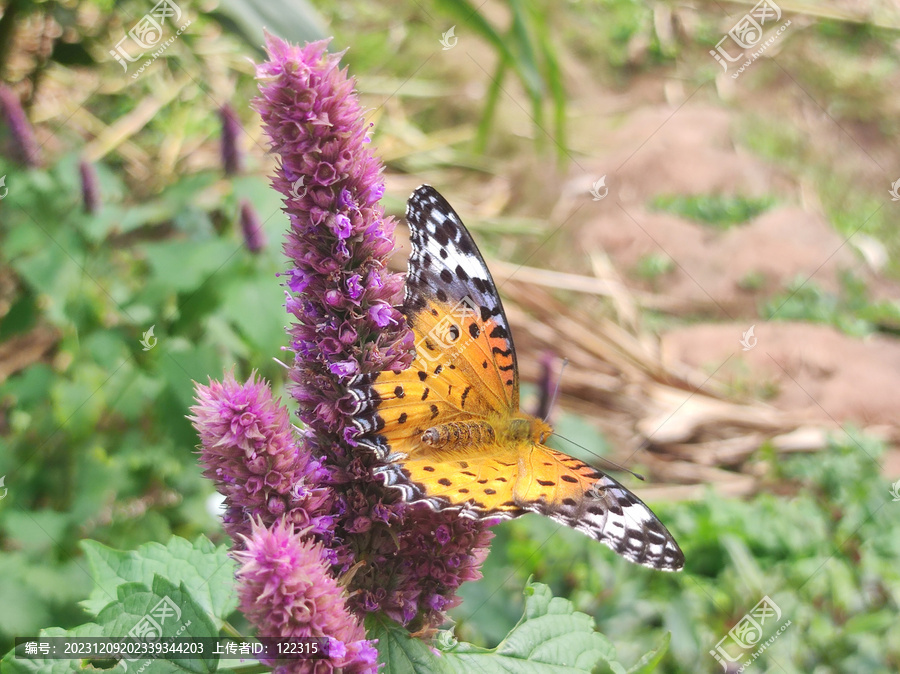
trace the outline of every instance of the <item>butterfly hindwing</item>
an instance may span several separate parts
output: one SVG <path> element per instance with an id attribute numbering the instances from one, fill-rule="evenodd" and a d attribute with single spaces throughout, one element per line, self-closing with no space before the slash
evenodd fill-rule
<path id="1" fill-rule="evenodd" d="M 461 515 L 475 519 L 516 517 L 527 512 L 514 501 L 513 492 L 515 480 L 509 475 L 510 467 L 515 465 L 516 456 L 510 452 L 494 447 L 487 450 L 488 454 L 443 459 L 434 455 L 425 455 L 377 468 L 375 473 L 383 476 L 387 485 L 400 489 L 404 494 L 404 500 L 415 502 L 426 502 L 435 510 L 458 510 Z"/>
<path id="2" fill-rule="evenodd" d="M 547 516 L 602 542 L 630 561 L 662 570 L 676 570 L 682 568 L 684 561 L 683 554 L 672 536 L 650 509 L 634 494 L 611 477 L 579 460 L 536 443 L 527 453 L 528 457 L 514 487 L 514 501 L 526 510 Z"/>

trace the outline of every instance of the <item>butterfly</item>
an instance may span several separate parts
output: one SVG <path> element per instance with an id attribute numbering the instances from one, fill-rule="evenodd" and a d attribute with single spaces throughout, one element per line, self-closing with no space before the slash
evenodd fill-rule
<path id="1" fill-rule="evenodd" d="M 543 444 L 553 430 L 547 423 L 520 410 L 516 354 L 508 322 L 492 277 L 469 232 L 447 201 L 430 185 L 421 185 L 409 198 L 406 214 L 411 234 L 412 248 L 402 310 L 415 336 L 416 358 L 409 369 L 356 376 L 349 384 L 359 445 L 374 452 L 380 463 L 373 470 L 387 486 L 397 489 L 405 502 L 425 504 L 435 510 L 452 510 L 472 519 L 513 518 L 530 512 L 539 513 L 602 542 L 629 561 L 669 572 L 683 568 L 684 555 L 668 530 L 639 498 L 608 475 L 573 457 L 552 449 Z"/>

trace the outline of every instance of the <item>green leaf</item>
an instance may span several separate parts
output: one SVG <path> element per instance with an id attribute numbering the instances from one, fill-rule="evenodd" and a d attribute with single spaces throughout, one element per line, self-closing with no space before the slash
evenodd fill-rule
<path id="1" fill-rule="evenodd" d="M 217 631 L 204 608 L 196 601 L 183 582 L 178 586 L 157 573 L 153 579 L 152 590 L 142 583 L 124 583 L 117 587 L 117 600 L 107 605 L 97 616 L 97 621 L 102 627 L 105 636 L 113 637 L 134 636 L 159 636 L 189 638 L 217 637 Z M 217 657 L 198 659 L 151 660 L 151 667 L 144 670 L 154 673 L 190 671 L 199 673 L 216 671 L 218 663 Z"/>
<path id="2" fill-rule="evenodd" d="M 21 659 L 15 657 L 15 650 L 10 650 L 0 662 L 0 670 L 5 674 L 64 674 L 87 671 L 98 672 L 96 668 L 90 666 L 86 660 L 39 659 Z M 87 623 L 69 630 L 56 627 L 41 630 L 38 636 L 43 637 L 100 637 L 105 636 L 101 626 L 94 623 Z M 117 664 L 114 668 L 101 670 L 106 674 L 124 674 L 126 670 L 124 664 Z"/>
<path id="3" fill-rule="evenodd" d="M 671 633 L 667 632 L 663 637 L 658 647 L 644 655 L 633 667 L 628 670 L 628 674 L 651 674 L 657 667 L 668 650 L 671 639 Z"/>
<path id="4" fill-rule="evenodd" d="M 595 631 L 592 617 L 575 611 L 573 604 L 566 599 L 553 597 L 548 586 L 538 583 L 530 583 L 526 588 L 525 612 L 521 620 L 495 649 L 485 649 L 466 643 L 446 644 L 454 639 L 446 633 L 439 635 L 438 644 L 441 654 L 437 655 L 424 643 L 409 636 L 405 630 L 383 618 L 367 622 L 369 638 L 378 638 L 379 660 L 392 672 L 404 673 L 433 672 L 507 672 L 513 674 L 544 674 L 570 672 L 590 672 L 601 661 L 610 662 L 615 656 L 615 649 L 605 636 Z"/>
<path id="5" fill-rule="evenodd" d="M 169 288 L 178 291 L 192 291 L 198 289 L 224 267 L 241 249 L 240 244 L 221 240 L 193 241 L 171 240 L 161 242 L 144 244 L 142 248 L 152 272 L 153 279 L 164 284 Z"/>
<path id="6" fill-rule="evenodd" d="M 426 643 L 413 637 L 404 629 L 395 623 L 381 616 L 373 616 L 366 620 L 367 638 L 378 640 L 377 645 L 379 656 L 379 662 L 385 665 L 385 671 L 389 671 L 393 674 L 451 674 L 456 671 L 444 658 L 436 656 Z"/>
<path id="7" fill-rule="evenodd" d="M 193 589 L 193 597 L 217 622 L 218 627 L 237 606 L 233 577 L 233 562 L 228 558 L 225 546 L 216 547 L 203 535 L 193 543 L 174 535 L 166 546 L 154 542 L 145 544 L 133 551 L 114 550 L 95 541 L 84 541 L 80 544 L 89 562 L 95 586 L 89 598 L 81 604 L 91 615 L 97 615 L 116 595 L 116 588 L 123 583 L 137 582 L 149 587 L 158 573 L 174 583 L 182 583 Z"/>
<path id="8" fill-rule="evenodd" d="M 313 5 L 305 0 L 279 0 L 275 2 L 266 2 L 262 0 L 223 0 L 211 14 L 225 29 L 237 35 L 262 55 L 263 33 L 264 29 L 292 42 L 301 44 L 323 39 L 327 34 L 324 27 L 326 23 Z"/>

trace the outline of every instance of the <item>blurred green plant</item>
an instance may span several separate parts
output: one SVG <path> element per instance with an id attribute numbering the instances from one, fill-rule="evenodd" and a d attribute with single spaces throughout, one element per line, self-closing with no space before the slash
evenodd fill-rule
<path id="1" fill-rule="evenodd" d="M 651 209 L 667 212 L 724 230 L 738 224 L 746 223 L 772 207 L 776 200 L 772 197 L 755 198 L 738 195 L 711 194 L 713 195 L 660 195 L 651 200 L 650 205 Z"/>
<path id="2" fill-rule="evenodd" d="M 895 333 L 900 332 L 900 306 L 895 302 L 884 301 L 872 302 L 865 282 L 849 272 L 842 272 L 840 278 L 842 287 L 838 293 L 826 291 L 816 283 L 805 278 L 796 278 L 783 293 L 767 301 L 760 313 L 765 319 L 783 321 L 800 320 L 831 325 L 850 335 L 861 337 L 880 331 Z"/>
<path id="3" fill-rule="evenodd" d="M 633 273 L 636 278 L 649 282 L 655 289 L 657 286 L 657 281 L 675 268 L 675 264 L 671 257 L 665 254 L 651 253 L 640 258 L 634 266 Z"/>
<path id="4" fill-rule="evenodd" d="M 566 95 L 556 47 L 550 33 L 549 7 L 541 7 L 532 0 L 506 0 L 511 16 L 510 26 L 505 32 L 493 23 L 468 0 L 440 0 L 438 4 L 459 21 L 490 44 L 497 54 L 498 63 L 491 77 L 491 84 L 485 97 L 484 111 L 477 131 L 475 152 L 481 154 L 487 146 L 499 97 L 504 93 L 503 82 L 509 70 L 515 74 L 531 102 L 531 117 L 535 127 L 535 139 L 539 147 L 543 145 L 544 136 L 549 137 L 555 144 L 560 162 L 567 156 L 565 120 L 566 110 Z M 551 103 L 552 133 L 545 127 L 545 103 L 548 99 Z"/>
<path id="5" fill-rule="evenodd" d="M 31 633 L 52 621 L 64 627 L 77 623 L 80 613 L 74 606 L 84 584 L 75 548 L 78 538 L 89 537 L 128 548 L 178 532 L 189 535 L 216 530 L 215 518 L 205 504 L 213 489 L 200 476 L 191 451 L 198 441 L 184 414 L 194 398 L 192 381 L 234 365 L 249 371 L 250 356 L 267 377 L 283 382 L 281 368 L 263 355 L 276 356 L 284 343 L 282 297 L 275 274 L 283 267 L 279 250 L 274 246 L 256 256 L 247 252 L 236 222 L 239 200 L 248 198 L 268 217 L 269 240 L 278 241 L 286 224 L 265 178 L 241 177 L 225 183 L 214 170 L 189 176 L 151 196 L 137 200 L 110 166 L 100 164 L 98 174 L 105 205 L 97 216 L 81 212 L 77 155 L 66 155 L 48 169 L 27 171 L 0 158 L 0 175 L 6 175 L 9 192 L 1 203 L 0 266 L 11 298 L 0 328 L 0 340 L 27 339 L 35 331 L 52 334 L 51 358 L 41 358 L 3 384 L 0 408 L 10 421 L 2 431 L 0 467 L 8 492 L 0 504 L 0 541 L 6 573 L 0 587 L 0 604 L 22 608 L 0 618 L 0 647 L 8 647 L 13 634 Z"/>

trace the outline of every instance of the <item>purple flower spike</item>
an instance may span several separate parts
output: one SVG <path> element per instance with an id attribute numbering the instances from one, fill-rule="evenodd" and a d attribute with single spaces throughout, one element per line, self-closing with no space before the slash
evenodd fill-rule
<path id="1" fill-rule="evenodd" d="M 242 162 L 242 156 L 237 142 L 243 129 L 235 112 L 230 105 L 226 104 L 219 109 L 219 114 L 222 126 L 221 147 L 222 160 L 225 175 L 230 176 L 240 173 Z"/>
<path id="2" fill-rule="evenodd" d="M 266 243 L 266 239 L 262 224 L 256 211 L 247 199 L 241 201 L 240 223 L 246 247 L 252 253 L 257 253 L 265 247 Z"/>
<path id="3" fill-rule="evenodd" d="M 280 520 L 268 528 L 259 522 L 252 522 L 250 534 L 245 539 L 245 549 L 233 554 L 240 567 L 237 572 L 240 604 L 243 614 L 257 626 L 258 636 L 288 638 L 329 637 L 328 660 L 289 660 L 275 669 L 279 673 L 339 671 L 350 673 L 375 672 L 377 668 L 377 653 L 371 641 L 366 640 L 365 631 L 358 618 L 348 613 L 346 606 L 346 594 L 329 572 L 326 551 L 321 544 L 303 538 L 288 524 Z"/>
<path id="4" fill-rule="evenodd" d="M 6 85 L 0 84 L 0 112 L 6 125 L 9 129 L 10 151 L 15 160 L 29 168 L 37 168 L 40 164 L 40 152 L 31 126 L 23 109 L 18 95 Z"/>
<path id="5" fill-rule="evenodd" d="M 258 381 L 255 372 L 245 384 L 237 383 L 232 374 L 226 374 L 223 382 L 211 381 L 209 386 L 196 385 L 196 405 L 192 407 L 190 419 L 197 430 L 202 443 L 200 460 L 206 476 L 214 481 L 219 492 L 224 495 L 227 513 L 225 529 L 239 546 L 242 542 L 241 536 L 250 534 L 250 517 L 258 517 L 265 525 L 272 525 L 283 513 L 289 520 L 307 523 L 313 532 L 328 537 L 330 532 L 331 493 L 323 484 L 328 471 L 295 440 L 290 427 L 288 410 L 272 397 L 271 391 L 266 381 Z M 302 485 L 308 486 L 300 499 L 297 488 Z"/>
<path id="6" fill-rule="evenodd" d="M 95 166 L 86 160 L 81 160 L 79 164 L 79 170 L 81 181 L 84 212 L 95 216 L 101 209 L 101 203 L 98 179 Z"/>
<path id="7" fill-rule="evenodd" d="M 454 593 L 462 582 L 477 578 L 492 535 L 483 523 L 403 503 L 395 490 L 388 489 L 371 471 L 377 462 L 372 452 L 358 445 L 352 422 L 358 403 L 348 392 L 354 378 L 407 367 L 414 352 L 413 335 L 397 307 L 403 287 L 403 276 L 387 272 L 386 262 L 394 248 L 392 219 L 386 218 L 379 200 L 384 193 L 381 162 L 369 150 L 366 124 L 350 78 L 339 66 L 339 55 L 328 55 L 325 41 L 299 47 L 267 35 L 268 60 L 256 67 L 261 96 L 253 103 L 260 114 L 273 152 L 281 159 L 271 184 L 283 194 L 290 227 L 284 249 L 292 264 L 286 275 L 288 289 L 301 294 L 289 298 L 285 305 L 293 320 L 289 330 L 294 358 L 290 374 L 299 415 L 306 426 L 308 448 L 330 469 L 330 486 L 334 493 L 333 540 L 328 549 L 337 575 L 356 570 L 348 584 L 350 608 L 358 615 L 378 611 L 424 634 L 444 620 L 443 612 L 459 602 Z"/>

